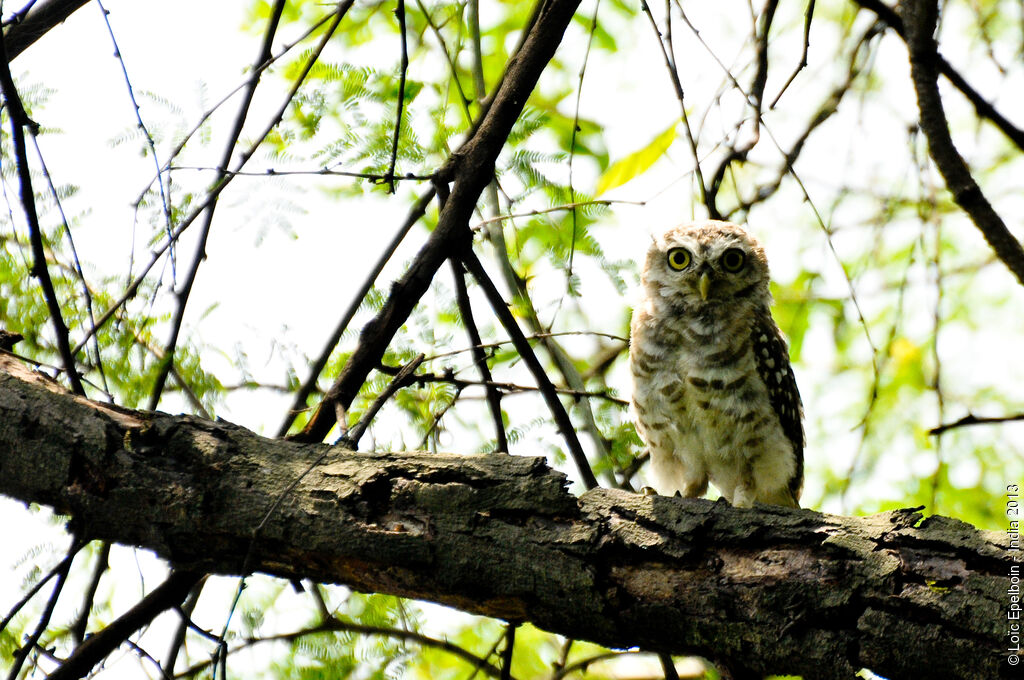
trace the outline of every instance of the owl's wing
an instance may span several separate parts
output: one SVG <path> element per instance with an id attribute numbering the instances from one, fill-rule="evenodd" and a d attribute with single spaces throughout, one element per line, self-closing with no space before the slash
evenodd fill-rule
<path id="1" fill-rule="evenodd" d="M 796 462 L 796 473 L 790 483 L 792 493 L 797 496 L 803 477 L 803 452 L 805 441 L 802 423 L 802 403 L 794 375 L 790 363 L 787 345 L 768 310 L 764 310 L 757 318 L 752 330 L 752 340 L 758 373 L 768 390 L 772 407 L 779 419 L 783 432 L 792 443 Z"/>

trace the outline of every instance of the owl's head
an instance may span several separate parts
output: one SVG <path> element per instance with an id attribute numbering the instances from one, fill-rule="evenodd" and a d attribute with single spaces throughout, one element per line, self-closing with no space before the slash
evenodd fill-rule
<path id="1" fill-rule="evenodd" d="M 718 221 L 701 221 L 673 227 L 655 236 L 648 251 L 642 275 L 642 282 L 647 295 L 659 298 L 674 308 L 708 310 L 727 304 L 731 306 L 748 300 L 755 305 L 769 299 L 768 283 L 769 277 L 767 261 L 763 249 L 754 237 L 739 225 Z"/>

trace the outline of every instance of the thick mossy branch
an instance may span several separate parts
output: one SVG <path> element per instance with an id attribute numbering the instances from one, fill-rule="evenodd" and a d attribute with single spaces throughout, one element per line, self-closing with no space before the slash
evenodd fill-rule
<path id="1" fill-rule="evenodd" d="M 606 645 L 738 660 L 751 672 L 800 674 L 810 678 L 849 678 L 863 666 L 889 678 L 1012 677 L 1001 651 L 1011 564 L 1006 536 L 942 517 L 922 518 L 910 509 L 866 517 L 844 517 L 766 506 L 748 510 L 702 500 L 668 498 L 597 489 L 576 497 L 566 490 L 566 479 L 540 459 L 505 455 L 372 454 L 263 438 L 230 423 L 116 409 L 67 394 L 6 355 L 0 355 L 0 493 L 67 512 L 81 535 L 150 549 L 184 569 L 230 574 L 256 571 L 441 602 L 472 613 L 534 623 L 544 629 Z"/>

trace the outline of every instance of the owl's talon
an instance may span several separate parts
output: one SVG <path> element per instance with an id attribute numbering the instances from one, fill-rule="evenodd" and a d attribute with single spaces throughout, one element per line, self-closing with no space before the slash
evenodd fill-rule
<path id="1" fill-rule="evenodd" d="M 649 486 L 645 486 L 640 489 L 640 494 L 646 496 L 655 496 L 659 495 L 656 489 Z"/>

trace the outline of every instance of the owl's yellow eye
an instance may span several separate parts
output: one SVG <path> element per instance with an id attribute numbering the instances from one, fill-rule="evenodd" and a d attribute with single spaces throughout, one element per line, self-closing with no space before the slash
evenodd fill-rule
<path id="1" fill-rule="evenodd" d="M 691 264 L 691 253 L 684 248 L 673 248 L 668 251 L 667 256 L 667 262 L 672 269 L 679 271 L 686 269 Z"/>
<path id="2" fill-rule="evenodd" d="M 734 273 L 739 271 L 745 265 L 745 254 L 741 249 L 735 248 L 730 248 L 724 252 L 720 260 L 722 266 L 727 272 Z"/>

